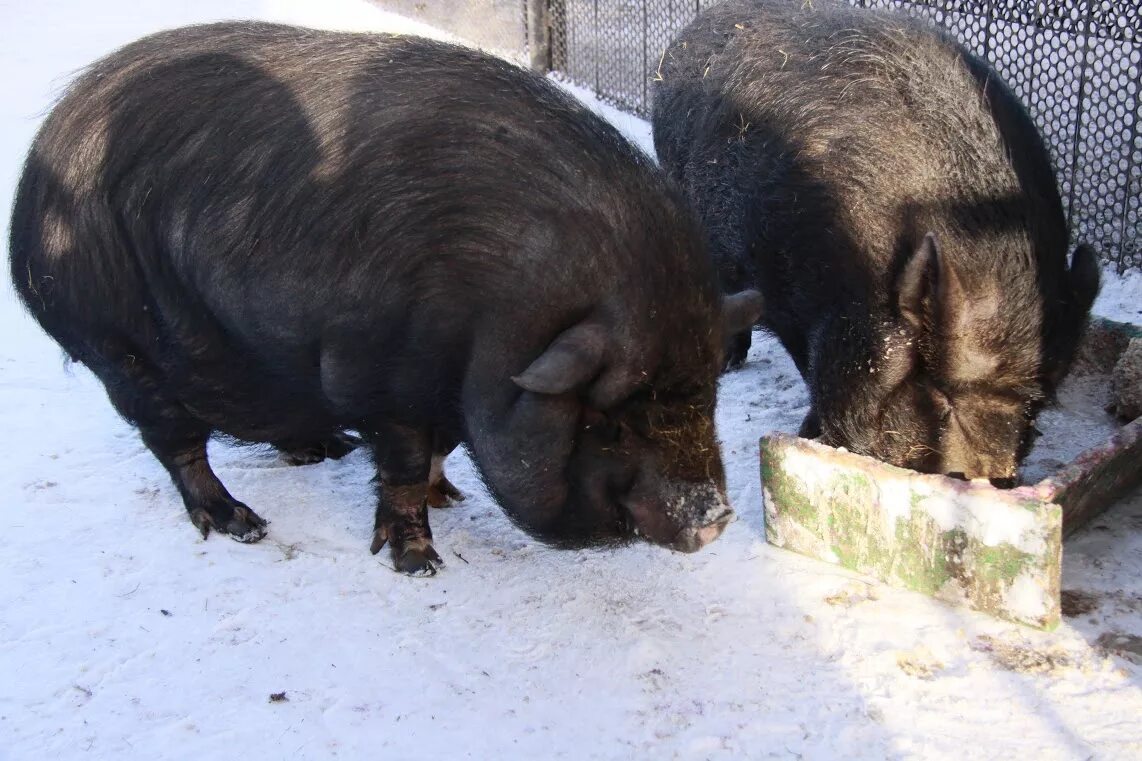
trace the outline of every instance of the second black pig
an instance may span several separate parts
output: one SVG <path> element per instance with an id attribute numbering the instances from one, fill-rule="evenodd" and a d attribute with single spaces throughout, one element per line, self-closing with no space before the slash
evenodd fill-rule
<path id="1" fill-rule="evenodd" d="M 654 142 L 662 162 L 683 186 L 702 217 L 725 290 L 758 285 L 765 299 L 764 326 L 776 334 L 794 359 L 810 390 L 812 405 L 801 433 L 905 467 L 1012 484 L 1036 414 L 1066 372 L 1098 288 L 1098 257 L 1082 245 L 1067 264 L 1068 232 L 1047 149 L 1023 106 L 990 66 L 940 31 L 907 17 L 830 3 L 731 0 L 711 8 L 678 35 L 665 52 L 653 107 Z M 743 360 L 750 341 L 746 332 L 731 342 L 731 364 Z"/>

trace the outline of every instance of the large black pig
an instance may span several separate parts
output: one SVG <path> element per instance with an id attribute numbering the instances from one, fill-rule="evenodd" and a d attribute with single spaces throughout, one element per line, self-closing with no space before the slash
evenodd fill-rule
<path id="1" fill-rule="evenodd" d="M 571 547 L 641 536 L 679 550 L 694 551 L 719 535 L 731 516 L 712 417 L 724 330 L 738 331 L 758 317 L 757 292 L 723 299 L 696 221 L 651 162 L 609 126 L 542 78 L 476 51 L 409 37 L 333 33 L 259 23 L 229 23 L 173 30 L 137 41 L 93 65 L 70 87 L 35 138 L 18 191 L 11 228 L 11 274 L 21 298 L 43 328 L 102 381 L 112 402 L 171 474 L 195 526 L 254 542 L 265 533 L 265 521 L 229 494 L 207 463 L 206 444 L 212 433 L 274 445 L 296 463 L 341 456 L 356 444 L 345 432 L 356 429 L 374 454 L 380 483 L 373 552 L 390 543 L 398 570 L 432 574 L 442 562 L 431 541 L 426 508 L 459 496 L 440 469 L 445 454 L 465 442 L 491 490 L 518 525 L 547 541 Z"/>
<path id="2" fill-rule="evenodd" d="M 1012 483 L 1033 429 L 1032 420 L 1066 371 L 1099 285 L 1096 253 L 1081 245 L 1067 265 L 1068 232 L 1048 152 L 1021 103 L 990 66 L 936 28 L 901 15 L 868 11 L 824 1 L 728 0 L 699 15 L 666 49 L 654 93 L 653 128 L 659 158 L 686 191 L 704 222 L 723 286 L 730 291 L 757 284 L 765 300 L 763 325 L 778 336 L 795 361 L 810 390 L 812 405 L 801 433 L 905 467 Z M 750 344 L 748 331 L 731 340 L 730 363 L 741 363 Z"/>

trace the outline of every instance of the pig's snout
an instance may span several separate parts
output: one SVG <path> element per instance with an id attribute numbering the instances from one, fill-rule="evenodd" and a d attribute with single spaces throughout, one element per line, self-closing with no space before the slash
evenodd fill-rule
<path id="1" fill-rule="evenodd" d="M 732 510 L 727 508 L 723 513 L 707 524 L 700 526 L 683 528 L 676 536 L 670 545 L 672 549 L 688 553 L 695 552 L 718 538 L 729 524 L 736 518 Z"/>
<path id="2" fill-rule="evenodd" d="M 632 519 L 635 532 L 650 541 L 683 552 L 693 552 L 718 538 L 735 515 L 727 503 L 723 492 L 715 483 L 665 482 L 652 491 L 639 489 L 625 500 L 625 505 Z"/>

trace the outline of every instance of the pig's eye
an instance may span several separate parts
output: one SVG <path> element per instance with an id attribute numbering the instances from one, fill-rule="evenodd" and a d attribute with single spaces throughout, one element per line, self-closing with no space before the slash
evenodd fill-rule
<path id="1" fill-rule="evenodd" d="M 590 408 L 584 408 L 582 419 L 584 430 L 592 433 L 604 442 L 611 443 L 618 441 L 621 435 L 621 424 L 603 413 Z"/>

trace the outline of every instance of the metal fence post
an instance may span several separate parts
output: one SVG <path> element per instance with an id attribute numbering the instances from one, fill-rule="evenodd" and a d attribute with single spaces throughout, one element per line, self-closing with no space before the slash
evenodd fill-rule
<path id="1" fill-rule="evenodd" d="M 552 69 L 551 28 L 550 0 L 526 0 L 527 8 L 527 41 L 530 66 L 532 70 L 545 74 Z"/>

